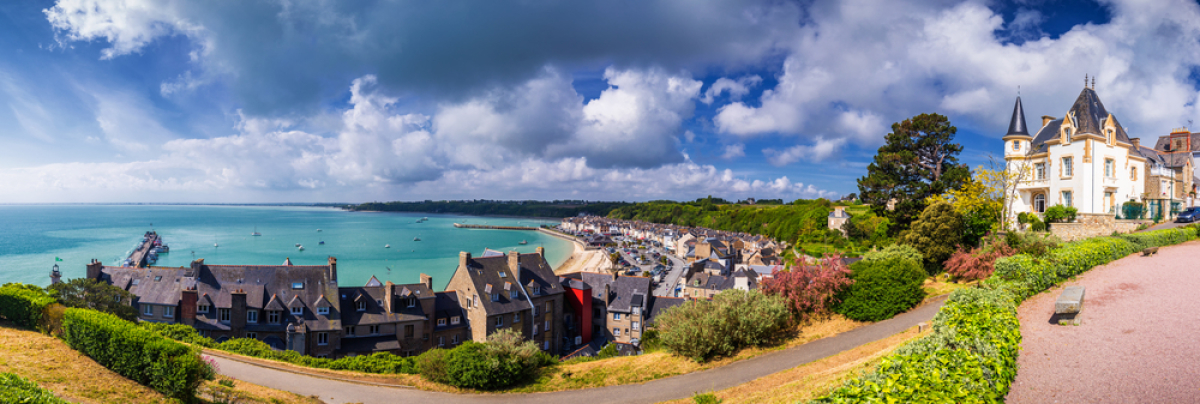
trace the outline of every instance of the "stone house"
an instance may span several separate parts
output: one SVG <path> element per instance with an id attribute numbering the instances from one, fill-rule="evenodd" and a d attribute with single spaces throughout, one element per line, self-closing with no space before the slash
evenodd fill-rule
<path id="1" fill-rule="evenodd" d="M 456 291 L 459 300 L 465 309 L 473 341 L 485 342 L 490 334 L 505 328 L 514 329 L 536 343 L 543 350 L 555 353 L 559 352 L 562 326 L 563 290 L 556 276 L 544 257 L 544 249 L 540 247 L 535 254 L 521 254 L 514 251 L 505 255 L 473 258 L 469 252 L 461 252 L 458 266 L 447 288 Z"/>

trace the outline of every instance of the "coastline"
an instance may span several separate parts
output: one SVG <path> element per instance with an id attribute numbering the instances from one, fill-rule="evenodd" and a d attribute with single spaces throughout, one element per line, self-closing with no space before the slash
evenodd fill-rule
<path id="1" fill-rule="evenodd" d="M 589 269 L 595 270 L 601 268 L 605 263 L 607 259 L 606 255 L 602 249 L 590 250 L 586 250 L 579 241 L 571 239 L 573 250 L 572 254 L 561 264 L 554 268 L 555 274 L 559 276 L 576 273 L 585 272 Z M 554 233 L 547 230 L 538 230 L 566 240 L 569 239 L 563 235 Z"/>

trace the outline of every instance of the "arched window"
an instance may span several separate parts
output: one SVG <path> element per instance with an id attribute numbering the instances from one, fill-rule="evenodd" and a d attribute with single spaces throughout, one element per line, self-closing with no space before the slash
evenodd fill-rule
<path id="1" fill-rule="evenodd" d="M 1035 212 L 1039 213 L 1043 213 L 1045 210 L 1046 199 L 1045 194 L 1038 194 L 1034 196 L 1034 208 Z"/>

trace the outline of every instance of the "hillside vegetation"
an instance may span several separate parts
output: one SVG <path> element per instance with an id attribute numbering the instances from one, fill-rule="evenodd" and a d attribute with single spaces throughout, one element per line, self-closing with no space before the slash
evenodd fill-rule
<path id="1" fill-rule="evenodd" d="M 786 205 L 761 205 L 717 204 L 711 199 L 706 198 L 691 202 L 682 203 L 667 201 L 640 203 L 615 209 L 607 216 L 614 219 L 637 220 L 656 223 L 706 228 L 768 236 L 776 240 L 793 243 L 831 241 L 827 218 L 834 204 L 824 199 L 808 200 L 798 200 Z"/>
<path id="2" fill-rule="evenodd" d="M 550 201 L 432 201 L 410 202 L 375 202 L 345 206 L 346 210 L 361 211 L 407 212 L 432 213 L 447 213 L 482 216 L 513 216 L 558 218 L 576 216 L 582 213 L 603 216 L 608 215 L 614 208 L 631 205 L 625 202 Z"/>

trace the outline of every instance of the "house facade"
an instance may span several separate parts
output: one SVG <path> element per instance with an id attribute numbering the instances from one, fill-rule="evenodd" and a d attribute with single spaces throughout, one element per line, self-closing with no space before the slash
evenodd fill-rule
<path id="1" fill-rule="evenodd" d="M 490 335 L 502 329 L 513 329 L 531 339 L 542 349 L 549 352 L 558 352 L 562 336 L 564 294 L 558 278 L 544 258 L 544 251 L 540 246 L 535 254 L 521 254 L 515 251 L 508 254 L 476 257 L 467 252 L 461 252 L 458 266 L 447 288 L 455 291 L 463 305 L 470 327 L 472 341 L 485 342 Z"/>

